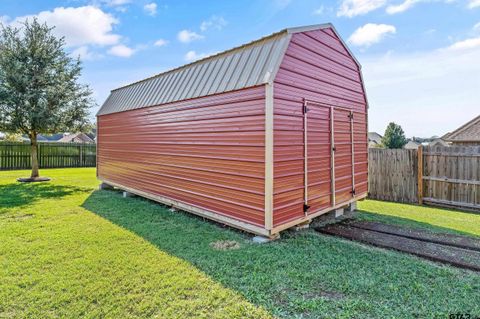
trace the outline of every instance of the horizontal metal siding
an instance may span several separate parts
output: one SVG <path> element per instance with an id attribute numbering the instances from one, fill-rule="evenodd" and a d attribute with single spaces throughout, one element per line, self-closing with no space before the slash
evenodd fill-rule
<path id="1" fill-rule="evenodd" d="M 155 195 L 167 197 L 254 225 L 264 227 L 264 218 L 265 92 L 264 86 L 163 105 L 98 116 L 98 177 L 128 187 Z"/>
<path id="2" fill-rule="evenodd" d="M 275 226 L 303 217 L 304 171 L 303 98 L 329 105 L 351 108 L 354 112 L 354 121 L 355 185 L 358 196 L 367 193 L 367 140 L 366 103 L 359 67 L 332 30 L 324 29 L 293 34 L 292 38 L 274 82 L 274 201 L 273 222 Z M 312 201 L 311 212 L 330 206 L 331 181 L 330 176 L 330 152 L 328 115 L 323 111 L 311 109 L 313 114 L 309 114 L 308 129 L 319 143 L 308 147 L 308 157 L 316 159 L 309 162 L 309 197 Z M 347 146 L 351 148 L 351 144 L 338 145 L 338 157 L 334 164 L 339 167 L 335 174 L 338 181 L 336 185 L 337 203 L 345 200 L 351 189 L 351 149 L 347 151 Z M 344 127 L 340 124 L 335 129 L 337 134 L 336 143 L 347 142 L 347 136 L 343 134 Z M 350 162 L 346 162 L 347 156 Z"/>

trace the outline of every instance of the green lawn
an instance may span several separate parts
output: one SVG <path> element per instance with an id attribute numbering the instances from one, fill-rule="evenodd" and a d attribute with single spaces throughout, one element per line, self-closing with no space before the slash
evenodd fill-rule
<path id="1" fill-rule="evenodd" d="M 366 220 L 379 221 L 388 223 L 427 229 L 438 232 L 459 233 L 465 235 L 473 235 L 480 236 L 480 214 L 455 210 L 443 209 L 432 207 L 403 204 L 370 200 L 359 202 L 358 207 L 361 213 L 359 217 Z"/>
<path id="2" fill-rule="evenodd" d="M 480 274 L 436 264 L 403 254 L 370 247 L 318 234 L 312 230 L 284 233 L 281 240 L 264 245 L 252 244 L 249 235 L 210 223 L 188 214 L 171 212 L 161 205 L 139 198 L 122 198 L 119 192 L 98 190 L 94 169 L 41 170 L 42 174 L 53 178 L 52 182 L 40 184 L 20 184 L 15 182 L 16 177 L 29 175 L 26 171 L 0 172 L 0 318 L 145 318 L 260 318 L 272 316 L 290 318 L 383 318 L 430 317 L 447 318 L 448 314 L 460 312 L 480 315 Z M 362 218 L 386 219 L 390 222 L 420 225 L 432 224 L 431 228 L 437 230 L 445 229 L 479 235 L 479 215 L 457 213 L 468 218 L 451 221 L 452 211 L 437 209 L 423 213 L 423 208 L 368 201 L 361 204 Z M 236 241 L 239 249 L 216 250 L 212 244 L 222 240 Z"/>

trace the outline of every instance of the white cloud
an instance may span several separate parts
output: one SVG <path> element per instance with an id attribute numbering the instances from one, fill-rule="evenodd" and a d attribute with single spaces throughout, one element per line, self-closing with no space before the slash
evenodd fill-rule
<path id="1" fill-rule="evenodd" d="M 474 31 L 480 31 L 480 22 L 479 22 L 475 24 L 473 28 Z"/>
<path id="2" fill-rule="evenodd" d="M 417 3 L 421 1 L 419 0 L 406 0 L 402 3 L 397 5 L 390 5 L 386 8 L 386 12 L 389 14 L 394 14 L 401 13 L 409 9 L 415 5 Z"/>
<path id="3" fill-rule="evenodd" d="M 369 125 L 371 130 L 382 133 L 389 122 L 393 120 L 403 126 L 407 136 L 423 136 L 442 135 L 466 122 L 478 114 L 478 107 L 480 103 L 480 97 L 478 93 L 480 68 L 480 46 L 470 50 L 457 51 L 447 50 L 438 50 L 405 54 L 400 55 L 393 53 L 383 56 L 360 56 L 370 108 L 369 113 Z"/>
<path id="4" fill-rule="evenodd" d="M 468 7 L 468 8 L 472 9 L 478 7 L 480 7 L 480 0 L 469 0 Z"/>
<path id="5" fill-rule="evenodd" d="M 10 17 L 6 15 L 2 15 L 4 16 L 0 16 L 0 24 L 4 24 L 5 25 L 9 23 L 10 19 Z"/>
<path id="6" fill-rule="evenodd" d="M 152 16 L 156 15 L 157 11 L 157 4 L 154 2 L 150 2 L 152 3 L 145 4 L 143 8 L 147 13 L 148 14 Z"/>
<path id="7" fill-rule="evenodd" d="M 189 61 L 189 62 L 201 59 L 209 55 L 206 54 L 204 53 L 197 54 L 196 51 L 191 50 L 193 51 L 188 51 L 185 55 L 185 61 Z"/>
<path id="8" fill-rule="evenodd" d="M 191 42 L 195 40 L 199 40 L 204 38 L 204 36 L 196 33 L 192 31 L 188 30 L 183 30 L 179 32 L 177 36 L 178 40 L 183 43 L 187 43 Z"/>
<path id="9" fill-rule="evenodd" d="M 316 15 L 322 15 L 324 12 L 324 7 L 322 4 L 320 7 L 313 11 L 313 14 Z"/>
<path id="10" fill-rule="evenodd" d="M 379 8 L 386 4 L 386 0 L 343 0 L 337 12 L 337 16 L 342 16 L 351 17 L 359 15 L 362 15 Z"/>
<path id="11" fill-rule="evenodd" d="M 101 9 L 93 6 L 84 6 L 75 8 L 71 7 L 66 8 L 60 7 L 53 9 L 53 11 L 43 11 L 35 15 L 19 17 L 14 19 L 11 24 L 18 26 L 27 19 L 38 18 L 39 22 L 44 22 L 51 26 L 55 26 L 54 34 L 58 36 L 64 36 L 66 41 L 67 46 L 79 46 L 91 44 L 100 45 L 110 45 L 117 44 L 121 38 L 120 35 L 112 33 L 113 26 L 119 22 L 111 15 L 102 11 Z"/>
<path id="12" fill-rule="evenodd" d="M 122 6 L 130 3 L 132 1 L 130 0 L 103 0 L 102 2 L 108 5 L 109 6 Z"/>
<path id="13" fill-rule="evenodd" d="M 168 44 L 168 41 L 163 39 L 158 39 L 154 44 L 154 46 L 158 46 L 159 47 L 164 46 Z"/>
<path id="14" fill-rule="evenodd" d="M 200 26 L 200 31 L 204 32 L 209 29 L 215 29 L 220 30 L 227 25 L 227 22 L 223 17 L 214 15 L 207 20 L 202 22 Z"/>
<path id="15" fill-rule="evenodd" d="M 429 29 L 423 32 L 424 35 L 431 35 L 435 33 L 436 31 L 436 29 L 432 28 L 430 29 Z"/>
<path id="16" fill-rule="evenodd" d="M 217 53 L 218 52 L 210 53 L 197 53 L 196 51 L 192 50 L 186 53 L 184 57 L 185 61 L 191 62 L 196 60 L 203 59 L 203 58 L 211 56 Z"/>
<path id="17" fill-rule="evenodd" d="M 356 46 L 362 46 L 367 47 L 373 44 L 381 41 L 386 35 L 390 33 L 392 34 L 396 33 L 396 28 L 392 25 L 368 23 L 354 31 L 354 33 L 349 37 L 348 42 Z"/>
<path id="18" fill-rule="evenodd" d="M 471 38 L 456 42 L 448 47 L 447 49 L 455 51 L 461 50 L 465 50 L 477 48 L 480 48 L 480 37 L 475 37 L 477 38 Z"/>
<path id="19" fill-rule="evenodd" d="M 93 60 L 98 57 L 98 56 L 89 50 L 88 46 L 81 46 L 72 51 L 70 55 L 71 56 L 76 59 L 76 58 L 80 57 L 79 58 L 84 61 L 90 60 Z"/>
<path id="20" fill-rule="evenodd" d="M 121 45 L 116 45 L 110 48 L 108 51 L 109 54 L 120 57 L 124 57 L 126 58 L 131 56 L 137 51 L 127 46 L 120 44 Z"/>

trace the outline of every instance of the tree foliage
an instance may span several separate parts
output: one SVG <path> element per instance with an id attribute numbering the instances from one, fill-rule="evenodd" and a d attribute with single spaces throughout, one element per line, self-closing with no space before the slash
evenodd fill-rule
<path id="1" fill-rule="evenodd" d="M 80 84 L 78 80 L 81 74 L 81 65 L 80 60 L 71 58 L 64 49 L 65 43 L 64 38 L 56 38 L 52 33 L 52 28 L 33 19 L 31 22 L 27 21 L 19 28 L 8 26 L 1 26 L 0 35 L 0 130 L 6 132 L 27 134 L 31 140 L 32 148 L 32 177 L 38 177 L 38 164 L 36 156 L 36 136 L 41 133 L 45 134 L 69 131 L 78 131 L 88 124 L 88 117 L 89 109 L 94 103 L 91 97 L 91 91 L 88 86 Z M 35 164 L 37 172 L 34 172 Z"/>
<path id="2" fill-rule="evenodd" d="M 4 141 L 11 142 L 21 142 L 23 141 L 22 136 L 21 134 L 17 133 L 6 133 L 5 136 Z"/>
<path id="3" fill-rule="evenodd" d="M 383 147 L 391 149 L 396 149 L 403 148 L 404 145 L 408 142 L 406 138 L 403 130 L 401 126 L 393 122 L 390 122 L 385 131 L 384 135 L 382 138 L 382 143 Z"/>

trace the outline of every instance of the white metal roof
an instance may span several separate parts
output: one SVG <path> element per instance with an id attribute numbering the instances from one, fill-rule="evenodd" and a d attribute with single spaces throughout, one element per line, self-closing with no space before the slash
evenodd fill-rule
<path id="1" fill-rule="evenodd" d="M 194 62 L 159 74 L 154 76 L 113 90 L 96 115 L 101 115 L 119 112 L 214 94 L 226 92 L 273 82 L 277 71 L 281 63 L 292 33 L 302 32 L 325 28 L 331 28 L 336 32 L 331 24 L 316 25 L 286 29 L 255 41 L 205 58 Z"/>

